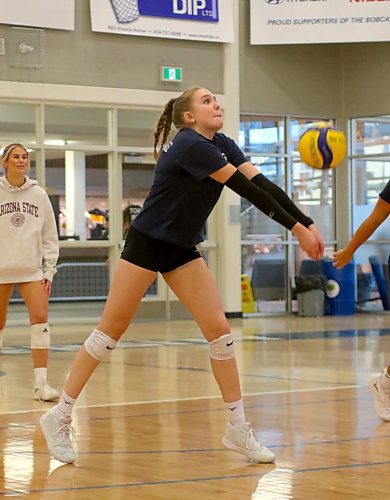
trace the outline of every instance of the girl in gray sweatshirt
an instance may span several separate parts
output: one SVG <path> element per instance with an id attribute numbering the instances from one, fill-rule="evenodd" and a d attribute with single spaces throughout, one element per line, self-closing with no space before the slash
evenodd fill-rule
<path id="1" fill-rule="evenodd" d="M 0 350 L 2 348 L 9 301 L 15 284 L 18 284 L 19 291 L 28 309 L 31 327 L 31 346 L 34 368 L 33 400 L 54 401 L 59 398 L 59 392 L 47 383 L 48 349 L 50 345 L 50 332 L 48 322 L 48 305 L 53 277 L 56 272 L 56 265 L 59 253 L 59 245 L 54 214 L 48 195 L 35 180 L 31 180 L 26 174 L 29 168 L 29 155 L 27 150 L 22 144 L 12 143 L 5 148 L 1 157 L 1 164 L 4 170 L 4 175 L 0 177 L 0 225 L 1 247 L 0 272 Z"/>

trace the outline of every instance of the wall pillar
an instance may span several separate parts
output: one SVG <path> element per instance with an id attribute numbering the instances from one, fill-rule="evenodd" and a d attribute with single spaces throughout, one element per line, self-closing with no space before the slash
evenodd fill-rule
<path id="1" fill-rule="evenodd" d="M 85 212 L 86 188 L 86 161 L 84 152 L 76 151 L 65 151 L 65 181 L 66 215 L 67 224 L 66 225 L 66 234 L 69 236 L 76 235 L 80 237 L 80 240 L 86 240 L 86 224 L 84 212 Z"/>
<path id="2" fill-rule="evenodd" d="M 217 267 L 219 292 L 227 317 L 242 316 L 241 295 L 241 252 L 240 197 L 228 188 L 226 186 L 216 207 L 216 218 L 217 256 Z M 224 44 L 224 123 L 223 132 L 237 141 L 239 133 L 240 111 L 239 62 L 239 36 L 238 32 L 239 16 L 239 0 L 233 0 L 234 36 L 234 43 Z"/>

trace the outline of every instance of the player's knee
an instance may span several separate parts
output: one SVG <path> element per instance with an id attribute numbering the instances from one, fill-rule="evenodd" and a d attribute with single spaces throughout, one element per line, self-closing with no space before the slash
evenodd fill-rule
<path id="1" fill-rule="evenodd" d="M 31 349 L 48 349 L 50 345 L 50 331 L 48 323 L 39 323 L 31 326 Z"/>
<path id="2" fill-rule="evenodd" d="M 213 359 L 223 361 L 221 360 L 226 360 L 231 359 L 235 357 L 234 342 L 233 334 L 229 333 L 224 335 L 223 335 L 213 341 L 209 342 L 210 356 Z"/>
<path id="3" fill-rule="evenodd" d="M 95 329 L 85 341 L 84 346 L 89 355 L 97 360 L 101 361 L 108 355 L 111 350 L 116 349 L 117 341 L 113 339 L 104 333 L 96 329 Z"/>

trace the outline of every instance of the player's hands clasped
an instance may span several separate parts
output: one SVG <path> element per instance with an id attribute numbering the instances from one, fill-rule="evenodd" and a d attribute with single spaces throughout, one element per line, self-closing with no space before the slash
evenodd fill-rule
<path id="1" fill-rule="evenodd" d="M 305 227 L 302 224 L 298 223 L 292 228 L 292 232 L 297 239 L 302 250 L 307 253 L 308 256 L 314 260 L 319 260 L 323 256 L 324 250 L 324 245 L 321 237 L 316 229 L 310 230 Z"/>
<path id="2" fill-rule="evenodd" d="M 317 259 L 319 259 L 323 257 L 325 249 L 325 246 L 322 237 L 319 232 L 315 224 L 313 224 L 309 226 L 309 230 L 314 236 L 316 240 L 317 244 Z"/>

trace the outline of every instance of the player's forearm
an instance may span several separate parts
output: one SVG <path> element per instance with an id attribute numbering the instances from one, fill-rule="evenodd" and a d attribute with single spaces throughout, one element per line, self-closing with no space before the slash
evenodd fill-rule
<path id="1" fill-rule="evenodd" d="M 263 175 L 259 173 L 250 180 L 259 187 L 267 191 L 286 211 L 292 215 L 295 219 L 306 227 L 308 227 L 314 222 L 311 218 L 307 216 L 301 211 L 281 188 L 272 182 Z"/>
<path id="2" fill-rule="evenodd" d="M 241 172 L 237 171 L 224 184 L 241 196 L 245 198 L 265 214 L 289 230 L 290 230 L 296 225 L 297 220 L 287 211 L 266 191 L 257 186 L 244 176 Z"/>
<path id="3" fill-rule="evenodd" d="M 349 252 L 352 254 L 373 234 L 377 227 L 376 222 L 371 218 L 367 218 L 358 228 L 349 242 L 345 248 Z"/>

